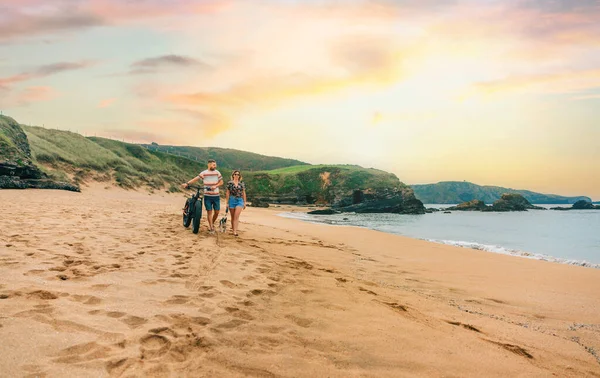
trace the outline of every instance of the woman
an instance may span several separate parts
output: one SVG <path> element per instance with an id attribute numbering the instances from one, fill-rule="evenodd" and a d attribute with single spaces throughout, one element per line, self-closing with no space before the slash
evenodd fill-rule
<path id="1" fill-rule="evenodd" d="M 246 194 L 245 185 L 239 170 L 235 170 L 232 172 L 231 179 L 227 184 L 226 199 L 226 203 L 231 213 L 231 221 L 233 234 L 238 237 L 238 228 L 239 218 L 242 210 L 246 208 Z"/>

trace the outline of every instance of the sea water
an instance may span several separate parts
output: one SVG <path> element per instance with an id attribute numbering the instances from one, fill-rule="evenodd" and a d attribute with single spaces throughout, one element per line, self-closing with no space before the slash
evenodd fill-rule
<path id="1" fill-rule="evenodd" d="M 525 212 L 469 212 L 453 211 L 449 214 L 439 212 L 420 215 L 378 214 L 363 214 L 347 213 L 331 215 L 311 215 L 299 212 L 288 212 L 279 215 L 317 223 L 344 226 L 357 226 L 394 234 L 440 243 L 498 253 L 569 264 L 600 268 L 600 210 L 571 210 L 567 211 L 545 210 L 530 210 Z M 425 207 L 443 209 L 453 205 L 441 205 L 429 204 Z M 558 205 L 537 205 L 548 209 Z"/>

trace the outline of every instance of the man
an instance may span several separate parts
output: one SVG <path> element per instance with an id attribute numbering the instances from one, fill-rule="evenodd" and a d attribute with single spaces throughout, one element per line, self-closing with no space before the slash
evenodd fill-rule
<path id="1" fill-rule="evenodd" d="M 207 217 L 209 225 L 209 232 L 214 234 L 214 225 L 218 218 L 220 207 L 220 201 L 219 188 L 223 183 L 222 175 L 216 168 L 216 161 L 210 158 L 207 165 L 207 170 L 202 171 L 199 175 L 181 186 L 184 187 L 188 187 L 192 184 L 201 179 L 203 180 L 204 192 L 204 203 L 207 213 Z"/>

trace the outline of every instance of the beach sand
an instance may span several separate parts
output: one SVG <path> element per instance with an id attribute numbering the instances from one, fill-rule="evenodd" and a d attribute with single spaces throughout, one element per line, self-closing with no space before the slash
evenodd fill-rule
<path id="1" fill-rule="evenodd" d="M 182 194 L 158 194 L 91 187 L 80 193 L 46 190 L 0 190 L 0 377 L 133 377 L 137 376 L 208 377 L 429 377 L 502 376 L 518 377 L 579 376 L 600 377 L 600 270 L 520 258 L 443 245 L 357 228 L 310 224 L 276 216 L 283 208 L 248 208 L 242 215 L 238 239 L 229 234 L 207 235 L 205 218 L 198 236 L 181 225 Z"/>

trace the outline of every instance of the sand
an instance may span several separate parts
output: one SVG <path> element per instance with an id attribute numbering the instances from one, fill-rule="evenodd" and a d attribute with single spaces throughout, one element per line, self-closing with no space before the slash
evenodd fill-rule
<path id="1" fill-rule="evenodd" d="M 81 193 L 47 190 L 0 190 L 0 377 L 150 377 L 419 377 L 509 376 L 514 377 L 581 376 L 600 377 L 600 270 L 532 260 L 431 243 L 359 228 L 316 225 L 277 216 L 282 209 L 249 208 L 242 214 L 238 239 L 230 234 L 207 235 L 205 219 L 197 236 L 181 225 L 182 194 L 158 194 L 91 187 Z"/>

